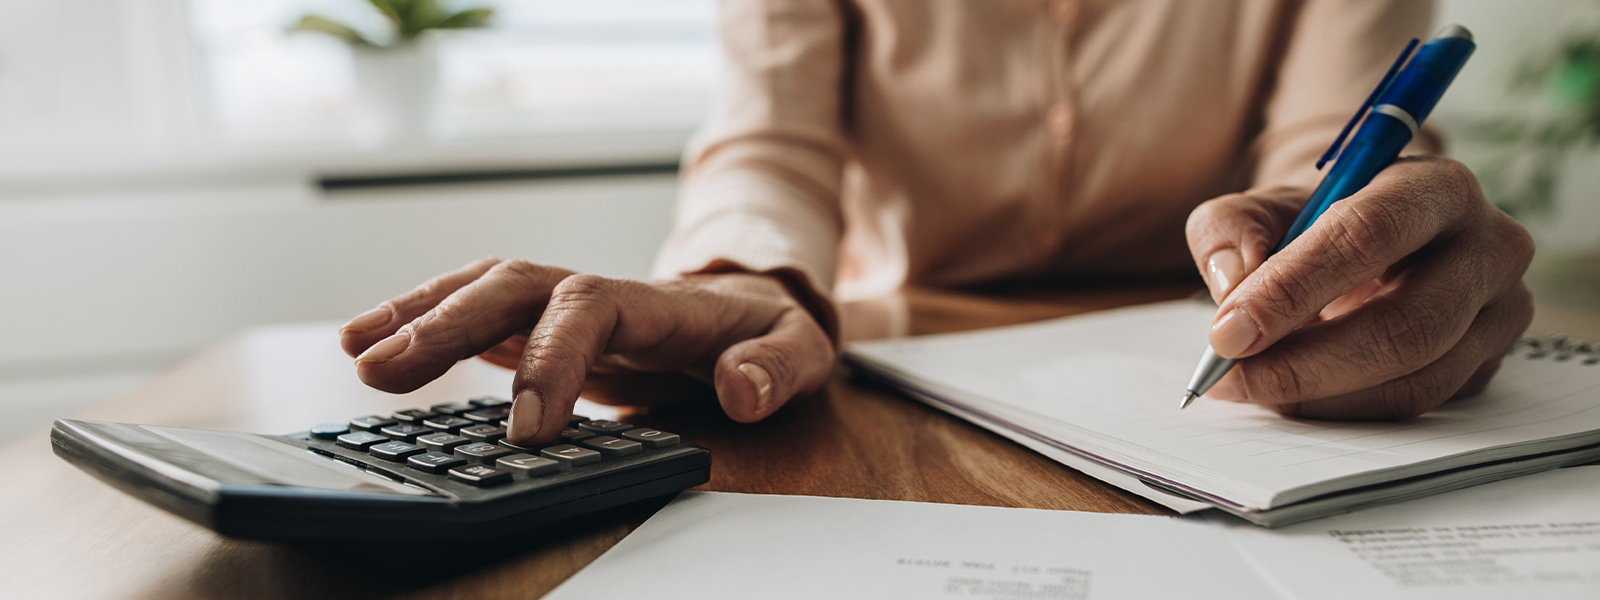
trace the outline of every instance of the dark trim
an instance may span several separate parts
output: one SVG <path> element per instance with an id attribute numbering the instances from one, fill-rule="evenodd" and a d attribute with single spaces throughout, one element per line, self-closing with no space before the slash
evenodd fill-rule
<path id="1" fill-rule="evenodd" d="M 317 179 L 317 185 L 324 191 L 385 187 L 471 183 L 484 182 L 583 178 L 611 176 L 671 174 L 679 172 L 679 162 L 666 162 L 574 167 L 435 172 L 362 176 L 322 176 Z"/>

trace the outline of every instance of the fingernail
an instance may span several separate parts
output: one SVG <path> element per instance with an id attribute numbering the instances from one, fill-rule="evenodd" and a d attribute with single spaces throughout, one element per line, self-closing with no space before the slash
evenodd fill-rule
<path id="1" fill-rule="evenodd" d="M 393 314 L 390 308 L 386 306 L 380 306 L 357 316 L 342 327 L 340 332 L 364 332 L 387 324 L 392 318 Z"/>
<path id="2" fill-rule="evenodd" d="M 1232 288 L 1236 284 L 1242 279 L 1243 264 L 1241 256 L 1238 251 L 1230 249 L 1216 251 L 1208 258 L 1207 265 L 1208 274 L 1207 278 L 1211 286 L 1211 292 L 1216 302 L 1220 303 Z"/>
<path id="3" fill-rule="evenodd" d="M 387 362 L 405 351 L 408 347 L 412 336 L 407 332 L 402 331 L 380 341 L 369 348 L 356 358 L 356 362 L 380 363 Z"/>
<path id="4" fill-rule="evenodd" d="M 1237 358 L 1250 348 L 1261 336 L 1260 328 L 1248 313 L 1234 308 L 1213 325 L 1210 338 L 1212 348 L 1218 355 L 1228 358 Z"/>
<path id="5" fill-rule="evenodd" d="M 511 413 L 508 418 L 508 432 L 510 437 L 516 440 L 526 440 L 535 436 L 538 432 L 542 423 L 542 400 L 538 393 L 531 389 L 525 389 L 515 397 Z M 526 416 L 518 419 L 518 415 Z"/>
<path id="6" fill-rule="evenodd" d="M 772 380 L 766 370 L 753 363 L 748 362 L 740 364 L 737 368 L 756 387 L 758 395 L 757 414 L 764 414 L 771 397 Z"/>
<path id="7" fill-rule="evenodd" d="M 1230 375 L 1224 377 L 1215 384 L 1206 392 L 1205 396 L 1215 400 L 1238 402 L 1242 401 L 1246 399 L 1244 391 L 1242 386 L 1239 382 L 1237 376 Z"/>

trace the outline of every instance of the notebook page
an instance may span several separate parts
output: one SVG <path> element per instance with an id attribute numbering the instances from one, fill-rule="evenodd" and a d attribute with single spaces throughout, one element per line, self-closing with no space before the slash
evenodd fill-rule
<path id="1" fill-rule="evenodd" d="M 1344 423 L 1285 419 L 1261 408 L 1205 399 L 1180 412 L 1176 406 L 1203 346 L 1214 309 L 1191 301 L 1158 304 L 1034 324 L 958 334 L 854 344 L 849 352 L 985 408 L 1010 414 L 1064 443 L 1116 463 L 1197 489 L 1246 507 L 1269 508 L 1368 482 L 1377 471 L 1401 477 L 1526 453 L 1528 443 L 1564 437 L 1564 447 L 1600 442 L 1600 368 L 1550 360 L 1510 359 L 1485 394 L 1449 403 L 1419 418 L 1399 423 Z"/>

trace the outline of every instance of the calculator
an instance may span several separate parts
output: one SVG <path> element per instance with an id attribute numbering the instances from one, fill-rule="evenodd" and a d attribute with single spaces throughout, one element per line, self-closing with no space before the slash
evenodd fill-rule
<path id="1" fill-rule="evenodd" d="M 79 468 L 140 499 L 225 535 L 242 538 L 297 541 L 466 542 L 533 534 L 545 528 L 568 525 L 579 516 L 675 493 L 709 481 L 710 452 L 666 431 L 574 416 L 554 444 L 521 447 L 505 440 L 510 400 L 486 397 L 313 426 L 306 431 L 282 436 L 79 420 L 56 420 L 51 435 L 53 452 Z"/>

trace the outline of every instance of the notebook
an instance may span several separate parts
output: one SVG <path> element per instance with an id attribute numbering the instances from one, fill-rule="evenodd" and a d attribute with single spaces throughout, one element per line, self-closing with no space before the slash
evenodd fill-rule
<path id="1" fill-rule="evenodd" d="M 1273 527 L 1569 465 L 1600 461 L 1600 365 L 1592 348 L 1577 344 L 1521 343 L 1483 394 L 1449 402 L 1417 418 L 1399 422 L 1337 422 L 1287 419 L 1260 407 L 1203 399 L 1182 412 L 1175 406 L 1206 343 L 1214 305 L 1178 300 L 1029 324 L 960 333 L 852 343 L 844 358 L 861 375 L 883 381 L 956 416 L 1032 440 L 1138 480 L 1152 489 L 1219 508 L 1255 523 Z"/>

